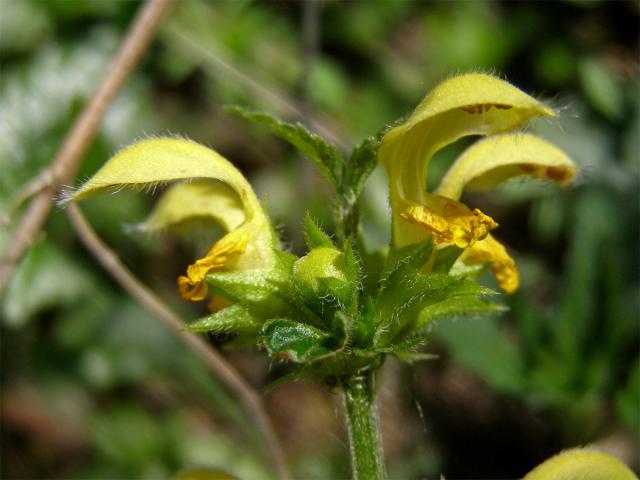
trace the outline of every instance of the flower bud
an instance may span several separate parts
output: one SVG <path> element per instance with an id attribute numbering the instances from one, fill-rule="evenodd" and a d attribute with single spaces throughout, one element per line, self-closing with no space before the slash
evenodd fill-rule
<path id="1" fill-rule="evenodd" d="M 353 287 L 349 281 L 345 272 L 344 257 L 343 253 L 336 249 L 327 247 L 321 247 L 313 250 L 294 264 L 293 271 L 293 280 L 297 294 L 303 303 L 318 313 L 323 314 L 328 309 L 334 309 L 348 301 L 352 292 Z"/>

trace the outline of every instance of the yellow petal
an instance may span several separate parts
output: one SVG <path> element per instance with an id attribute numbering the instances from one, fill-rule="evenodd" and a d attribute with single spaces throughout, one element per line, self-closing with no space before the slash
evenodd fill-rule
<path id="1" fill-rule="evenodd" d="M 172 138 L 158 138 L 143 140 L 123 149 L 108 161 L 96 174 L 64 201 L 76 200 L 107 191 L 115 191 L 123 188 L 140 189 L 165 183 L 183 180 L 212 180 L 224 183 L 236 192 L 248 217 L 262 210 L 250 185 L 241 173 L 227 160 L 214 151 L 189 140 Z"/>
<path id="2" fill-rule="evenodd" d="M 473 245 L 487 236 L 489 231 L 499 226 L 494 220 L 477 209 L 471 211 L 465 204 L 437 195 L 427 194 L 427 205 L 422 205 L 413 203 L 408 205 L 400 214 L 402 218 L 409 222 L 422 226 L 432 234 L 437 243 L 453 244 L 461 248 L 465 248 Z"/>
<path id="3" fill-rule="evenodd" d="M 491 235 L 487 235 L 483 240 L 477 242 L 472 246 L 464 251 L 460 259 L 464 264 L 476 264 L 481 263 L 488 264 L 489 268 L 493 271 L 500 286 L 506 293 L 513 293 L 519 286 L 519 273 L 513 259 L 508 253 L 505 247 Z"/>
<path id="4" fill-rule="evenodd" d="M 140 225 L 139 229 L 146 231 L 162 230 L 170 228 L 195 219 L 213 220 L 227 231 L 235 229 L 246 220 L 246 215 L 237 193 L 225 184 L 218 182 L 191 182 L 177 184 L 169 188 L 161 197 L 151 214 L 144 223 Z"/>
<path id="5" fill-rule="evenodd" d="M 448 79 L 436 87 L 421 103 L 407 121 L 386 133 L 379 149 L 379 157 L 389 176 L 390 182 L 390 197 L 394 218 L 394 240 L 399 245 L 406 244 L 404 228 L 399 221 L 397 209 L 403 199 L 425 204 L 427 166 L 431 157 L 440 149 L 464 136 L 471 135 L 487 135 L 510 130 L 537 116 L 551 116 L 555 113 L 548 107 L 503 80 L 484 74 L 467 74 Z"/>
<path id="6" fill-rule="evenodd" d="M 161 138 L 144 140 L 125 148 L 113 157 L 88 181 L 64 201 L 77 200 L 107 191 L 116 191 L 123 188 L 142 189 L 169 182 L 186 181 L 171 188 L 165 193 L 154 212 L 141 228 L 146 229 L 165 228 L 196 217 L 204 217 L 216 220 L 228 233 L 213 245 L 207 255 L 188 267 L 186 274 L 178 279 L 180 293 L 185 298 L 199 301 L 207 295 L 205 279 L 207 272 L 224 269 L 270 268 L 275 262 L 273 248 L 277 242 L 269 221 L 252 188 L 243 175 L 228 161 L 211 149 L 185 139 Z"/>
<path id="7" fill-rule="evenodd" d="M 180 276 L 178 279 L 179 292 L 184 299 L 197 301 L 202 300 L 206 297 L 208 291 L 205 279 L 206 274 L 210 272 L 223 270 L 227 267 L 228 262 L 238 257 L 245 252 L 249 239 L 249 233 L 244 229 L 238 229 L 226 235 L 213 245 L 204 257 L 198 260 L 187 268 L 186 276 Z"/>
<path id="8" fill-rule="evenodd" d="M 512 177 L 523 175 L 527 175 L 542 179 L 548 179 L 563 185 L 571 181 L 578 168 L 565 153 L 545 140 L 531 134 L 515 133 L 491 136 L 472 145 L 456 160 L 443 179 L 437 191 L 441 195 L 456 199 L 460 197 L 464 189 L 480 191 L 487 190 Z"/>
<path id="9" fill-rule="evenodd" d="M 625 465 L 617 459 L 605 453 L 596 451 L 576 448 L 562 452 L 545 461 L 525 476 L 523 480 L 575 480 L 579 479 L 590 480 L 638 480 L 637 476 Z"/>
<path id="10" fill-rule="evenodd" d="M 494 118 L 488 123 L 498 123 L 489 128 L 510 129 L 533 116 L 544 115 L 555 115 L 551 109 L 507 82 L 491 75 L 476 73 L 472 73 L 452 77 L 439 84 L 418 106 L 406 123 L 410 125 L 414 125 L 436 115 L 458 110 L 468 115 L 490 115 Z"/>

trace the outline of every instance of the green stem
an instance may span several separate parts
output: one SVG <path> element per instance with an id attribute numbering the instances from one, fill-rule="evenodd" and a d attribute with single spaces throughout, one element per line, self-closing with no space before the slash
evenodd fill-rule
<path id="1" fill-rule="evenodd" d="M 370 369 L 342 380 L 342 387 L 349 438 L 353 478 L 355 480 L 383 480 L 386 476 L 383 458 L 383 451 L 381 441 L 374 383 L 374 372 Z"/>
<path id="2" fill-rule="evenodd" d="M 339 194 L 336 207 L 335 206 L 336 229 L 337 242 L 339 247 L 344 248 L 344 245 L 347 239 L 352 238 L 357 234 L 359 219 L 357 206 L 352 202 L 347 199 L 341 194 Z"/>

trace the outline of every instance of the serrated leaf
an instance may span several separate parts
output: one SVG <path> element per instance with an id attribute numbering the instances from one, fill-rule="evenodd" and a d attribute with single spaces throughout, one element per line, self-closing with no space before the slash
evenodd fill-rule
<path id="1" fill-rule="evenodd" d="M 328 143 L 324 139 L 308 130 L 300 122 L 295 124 L 284 122 L 269 114 L 249 110 L 236 106 L 226 107 L 227 111 L 252 122 L 261 124 L 269 128 L 271 132 L 280 137 L 295 147 L 310 160 L 311 160 L 332 185 L 337 189 L 341 183 L 344 160 L 340 153 L 335 146 Z"/>
<path id="2" fill-rule="evenodd" d="M 396 352 L 392 354 L 399 360 L 408 363 L 412 363 L 437 359 L 440 357 L 438 355 L 425 353 L 413 352 L 402 351 L 400 352 Z"/>
<path id="3" fill-rule="evenodd" d="M 382 272 L 380 283 L 381 289 L 381 293 L 392 282 L 394 277 L 402 277 L 409 270 L 417 271 L 428 261 L 432 254 L 433 248 L 433 241 L 430 236 L 428 239 L 422 242 L 397 249 L 393 247 L 390 250 Z"/>
<path id="4" fill-rule="evenodd" d="M 363 189 L 368 178 L 378 164 L 377 151 L 380 144 L 380 138 L 373 136 L 366 138 L 358 145 L 353 149 L 350 157 L 345 166 L 343 182 L 345 191 L 351 204 L 355 204 Z"/>
<path id="5" fill-rule="evenodd" d="M 291 274 L 294 264 L 299 258 L 288 252 L 276 248 L 274 251 L 276 261 L 274 268 L 276 271 L 279 278 L 286 278 Z"/>
<path id="6" fill-rule="evenodd" d="M 291 290 L 289 279 L 283 270 L 275 269 L 267 269 L 223 272 L 214 272 L 207 275 L 206 280 L 214 294 L 219 294 L 233 303 L 237 303 L 247 308 L 253 316 L 266 320 L 270 318 L 285 316 L 303 316 L 305 320 L 312 321 L 316 320 L 312 312 L 297 303 Z M 284 257 L 280 259 L 286 261 Z"/>
<path id="7" fill-rule="evenodd" d="M 334 311 L 351 304 L 356 286 L 353 282 L 349 281 L 345 272 L 345 255 L 338 249 L 325 247 L 321 247 L 313 250 L 294 264 L 291 284 L 295 299 L 301 304 L 316 312 L 320 318 L 331 318 Z M 319 326 L 324 327 L 324 323 Z"/>
<path id="8" fill-rule="evenodd" d="M 347 242 L 344 249 L 344 257 L 345 275 L 349 281 L 357 284 L 360 283 L 360 264 L 359 260 L 356 255 L 355 251 L 351 242 Z"/>
<path id="9" fill-rule="evenodd" d="M 481 297 L 473 294 L 453 296 L 439 302 L 428 306 L 420 311 L 415 327 L 416 330 L 424 328 L 433 321 L 438 319 L 445 318 L 494 314 L 502 313 L 508 309 L 504 306 L 488 301 Z"/>
<path id="10" fill-rule="evenodd" d="M 305 226 L 304 230 L 307 246 L 309 250 L 321 247 L 336 248 L 334 244 L 330 238 L 313 220 L 307 211 L 305 218 Z"/>
<path id="11" fill-rule="evenodd" d="M 372 298 L 367 296 L 364 299 L 362 307 L 354 323 L 354 330 L 353 332 L 354 344 L 363 348 L 368 348 L 370 345 L 374 335 L 376 326 L 375 323 L 375 306 Z"/>
<path id="12" fill-rule="evenodd" d="M 351 242 L 347 242 L 344 251 L 344 258 L 345 274 L 349 283 L 351 284 L 352 288 L 350 298 L 345 307 L 354 316 L 358 307 L 358 293 L 361 287 L 361 269 L 359 260 L 357 257 Z"/>
<path id="13" fill-rule="evenodd" d="M 332 343 L 330 347 L 334 353 L 338 352 L 343 350 L 349 342 L 353 322 L 343 311 L 335 311 L 334 317 L 331 328 Z"/>
<path id="14" fill-rule="evenodd" d="M 368 250 L 361 236 L 356 241 L 357 250 L 361 263 L 361 268 L 367 274 L 362 276 L 362 288 L 366 295 L 376 296 L 384 268 L 388 255 L 389 248 L 378 249 L 371 251 Z"/>
<path id="15" fill-rule="evenodd" d="M 414 335 L 415 336 L 410 336 L 403 339 L 399 342 L 395 344 L 389 346 L 381 347 L 376 347 L 375 351 L 379 353 L 392 354 L 405 351 L 410 351 L 425 343 L 427 340 L 424 336 Z"/>
<path id="16" fill-rule="evenodd" d="M 437 250 L 434 256 L 434 263 L 432 269 L 432 273 L 449 273 L 452 267 L 464 250 L 454 245 L 451 245 Z"/>
<path id="17" fill-rule="evenodd" d="M 424 308 L 446 300 L 453 297 L 462 297 L 486 295 L 494 292 L 465 279 L 442 274 L 431 274 L 427 275 L 408 270 L 404 275 L 394 274 L 385 289 L 379 296 L 377 304 L 377 328 L 374 343 L 380 346 L 387 345 L 400 335 L 409 334 L 413 332 L 420 313 Z M 404 332 L 407 327 L 410 331 Z"/>
<path id="18" fill-rule="evenodd" d="M 215 333 L 226 332 L 249 333 L 258 333 L 263 322 L 251 314 L 248 309 L 240 305 L 236 304 L 217 311 L 213 314 L 195 321 L 186 326 L 185 330 L 195 333 L 203 333 L 208 332 Z"/>
<path id="19" fill-rule="evenodd" d="M 326 357 L 333 352 L 323 345 L 330 337 L 328 333 L 314 327 L 288 319 L 274 319 L 265 324 L 262 331 L 262 341 L 271 356 L 278 359 L 288 360 L 299 363 L 308 363 Z"/>

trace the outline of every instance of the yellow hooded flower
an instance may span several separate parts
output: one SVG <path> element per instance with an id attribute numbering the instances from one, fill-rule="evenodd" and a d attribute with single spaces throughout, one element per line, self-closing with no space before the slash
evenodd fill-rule
<path id="1" fill-rule="evenodd" d="M 277 242 L 269 221 L 249 183 L 233 165 L 214 151 L 196 143 L 184 139 L 160 138 L 140 141 L 124 149 L 113 157 L 87 182 L 67 200 L 77 200 L 106 191 L 127 188 L 139 189 L 175 181 L 185 181 L 169 188 L 164 194 L 148 219 L 139 227 L 143 230 L 165 229 L 196 219 L 213 220 L 227 232 L 223 237 L 214 243 L 205 256 L 188 267 L 185 275 L 178 277 L 178 287 L 183 298 L 191 300 L 203 300 L 207 294 L 206 274 L 213 271 L 271 268 L 275 262 L 273 249 Z"/>
<path id="2" fill-rule="evenodd" d="M 477 209 L 471 209 L 458 201 L 464 190 L 486 190 L 509 178 L 524 174 L 552 180 L 564 184 L 570 181 L 577 168 L 565 154 L 547 142 L 535 136 L 521 133 L 507 133 L 535 117 L 556 115 L 551 109 L 503 80 L 484 74 L 467 74 L 448 79 L 436 87 L 420 104 L 406 122 L 388 131 L 381 142 L 379 157 L 389 176 L 393 227 L 393 243 L 397 248 L 423 241 L 431 234 L 438 246 L 453 245 L 466 249 L 459 261 L 470 263 L 487 263 L 496 274 L 501 287 L 510 293 L 518 287 L 518 274 L 513 260 L 502 245 L 488 233 L 499 225 L 494 220 Z M 489 137 L 468 148 L 451 167 L 435 193 L 426 192 L 426 180 L 429 161 L 437 151 L 465 136 L 480 135 Z"/>

